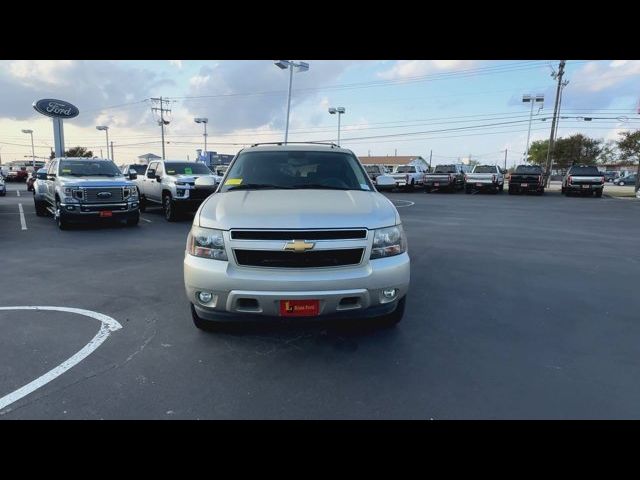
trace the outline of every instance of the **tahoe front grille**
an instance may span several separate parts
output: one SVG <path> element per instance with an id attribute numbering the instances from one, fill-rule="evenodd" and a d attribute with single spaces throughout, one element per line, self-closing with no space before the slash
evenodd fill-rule
<path id="1" fill-rule="evenodd" d="M 118 203 L 123 202 L 123 188 L 84 188 L 84 201 L 87 203 Z"/>
<path id="2" fill-rule="evenodd" d="M 239 230 L 231 231 L 231 238 L 235 240 L 292 240 L 296 239 L 311 240 L 332 240 L 355 239 L 363 239 L 367 237 L 367 230 L 363 229 L 355 229 L 351 230 Z"/>
<path id="3" fill-rule="evenodd" d="M 331 267 L 351 265 L 355 265 L 360 263 L 365 248 L 353 248 L 351 249 L 319 250 L 309 251 L 302 253 L 283 251 L 261 250 L 234 249 L 236 261 L 239 265 L 248 266 L 282 268 L 298 268 Z"/>

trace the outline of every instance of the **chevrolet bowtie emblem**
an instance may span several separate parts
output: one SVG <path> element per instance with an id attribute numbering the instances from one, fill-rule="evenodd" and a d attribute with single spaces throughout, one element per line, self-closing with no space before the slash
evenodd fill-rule
<path id="1" fill-rule="evenodd" d="M 293 241 L 286 243 L 283 250 L 296 252 L 301 253 L 314 248 L 315 243 L 309 242 L 302 240 L 293 240 Z"/>

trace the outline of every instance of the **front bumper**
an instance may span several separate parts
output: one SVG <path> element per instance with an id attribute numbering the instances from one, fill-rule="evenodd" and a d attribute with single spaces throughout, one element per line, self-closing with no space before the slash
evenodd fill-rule
<path id="1" fill-rule="evenodd" d="M 245 320 L 251 317 L 280 317 L 280 300 L 319 300 L 319 316 L 310 318 L 375 317 L 394 311 L 398 300 L 406 295 L 409 287 L 410 273 L 410 261 L 408 253 L 392 257 L 377 259 L 352 267 L 289 269 L 238 267 L 229 262 L 196 257 L 185 253 L 184 266 L 185 293 L 201 318 L 212 320 Z M 214 298 L 207 304 L 201 303 L 196 295 L 202 291 L 211 292 Z M 388 302 L 382 295 L 382 289 L 397 288 L 397 295 Z"/>
<path id="2" fill-rule="evenodd" d="M 72 221 L 79 221 L 95 219 L 99 219 L 120 218 L 120 219 L 129 218 L 139 214 L 139 202 L 137 201 L 109 204 L 94 204 L 68 203 L 60 204 L 61 215 L 64 215 L 65 219 Z M 102 217 L 100 212 L 111 212 L 111 217 Z"/>

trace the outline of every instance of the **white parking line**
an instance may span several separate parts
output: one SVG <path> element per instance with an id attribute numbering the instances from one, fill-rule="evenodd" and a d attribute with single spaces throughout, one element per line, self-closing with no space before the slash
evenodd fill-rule
<path id="1" fill-rule="evenodd" d="M 21 229 L 23 230 L 27 230 L 26 222 L 22 205 L 23 204 L 19 203 L 19 209 L 21 225 Z"/>
<path id="2" fill-rule="evenodd" d="M 145 218 L 142 218 L 142 220 L 148 223 L 152 223 L 152 221 Z"/>
<path id="3" fill-rule="evenodd" d="M 393 202 L 396 207 L 399 208 L 412 206 L 416 203 L 412 201 L 400 200 L 394 200 Z M 401 205 L 397 205 L 396 202 L 404 202 L 407 204 Z"/>
<path id="4" fill-rule="evenodd" d="M 18 190 L 16 190 L 16 193 L 18 197 L 22 196 L 20 195 L 20 191 Z"/>
<path id="5" fill-rule="evenodd" d="M 74 313 L 99 320 L 101 324 L 100 330 L 91 340 L 87 345 L 67 360 L 48 372 L 24 386 L 5 396 L 0 398 L 0 411 L 15 402 L 50 382 L 80 362 L 98 348 L 108 337 L 110 333 L 122 328 L 121 324 L 112 318 L 100 313 L 88 310 L 73 308 L 49 306 L 14 306 L 10 307 L 0 307 L 0 310 L 41 310 L 58 311 Z"/>

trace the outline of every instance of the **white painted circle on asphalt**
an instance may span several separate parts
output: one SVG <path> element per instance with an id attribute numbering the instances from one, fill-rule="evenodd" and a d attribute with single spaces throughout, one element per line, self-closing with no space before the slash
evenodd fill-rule
<path id="1" fill-rule="evenodd" d="M 80 362 L 98 348 L 108 337 L 110 333 L 122 328 L 121 324 L 112 318 L 103 314 L 93 311 L 75 308 L 48 306 L 12 306 L 8 307 L 0 307 L 0 311 L 15 310 L 34 310 L 57 311 L 73 313 L 95 319 L 101 322 L 100 331 L 91 339 L 89 343 L 71 357 L 56 367 L 31 382 L 16 390 L 0 398 L 0 411 L 53 380 Z"/>
<path id="2" fill-rule="evenodd" d="M 392 200 L 393 204 L 398 208 L 411 206 L 415 204 L 415 202 L 404 200 Z M 403 204 L 398 204 L 400 202 Z"/>

